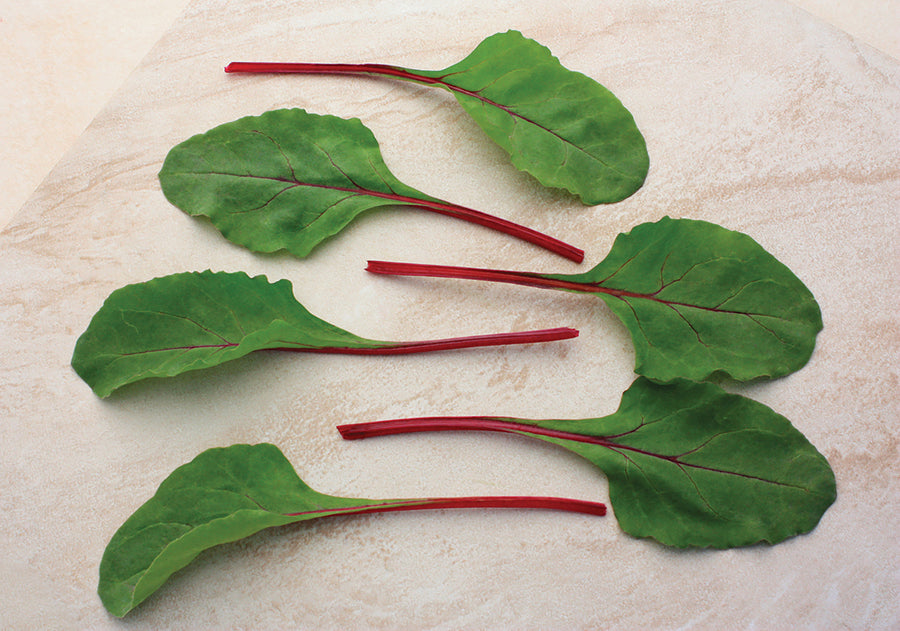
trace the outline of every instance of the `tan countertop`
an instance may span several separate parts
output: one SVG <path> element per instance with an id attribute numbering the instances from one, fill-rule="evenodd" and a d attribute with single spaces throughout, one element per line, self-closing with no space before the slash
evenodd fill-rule
<path id="1" fill-rule="evenodd" d="M 822 307 L 825 326 L 810 364 L 796 374 L 773 382 L 727 387 L 766 403 L 789 418 L 832 463 L 839 498 L 812 533 L 781 544 L 721 552 L 679 552 L 625 536 L 613 519 L 533 512 L 456 511 L 334 519 L 267 532 L 205 554 L 126 619 L 135 628 L 732 628 L 889 629 L 900 625 L 898 562 L 898 352 L 900 67 L 895 59 L 781 1 L 729 2 L 569 2 L 553 9 L 536 0 L 482 4 L 359 2 L 349 12 L 324 2 L 220 2 L 197 0 L 176 20 L 2 232 L 0 367 L 0 512 L 0 626 L 7 628 L 111 628 L 123 625 L 107 614 L 96 596 L 97 563 L 110 536 L 171 470 L 212 445 L 276 442 L 306 481 L 322 492 L 373 497 L 491 494 L 561 495 L 606 501 L 604 476 L 573 456 L 511 437 L 424 435 L 343 444 L 333 427 L 338 423 L 441 413 L 573 418 L 609 414 L 632 379 L 633 353 L 625 331 L 601 303 L 588 297 L 448 281 L 402 281 L 368 276 L 362 269 L 369 258 L 565 272 L 579 267 L 476 227 L 401 210 L 372 213 L 305 260 L 249 254 L 167 204 L 155 178 L 168 149 L 188 136 L 245 115 L 288 106 L 363 119 L 380 140 L 387 164 L 398 177 L 421 190 L 518 221 L 586 248 L 588 268 L 604 257 L 617 233 L 665 215 L 705 219 L 751 235 L 807 283 Z M 566 325 L 581 329 L 580 339 L 551 345 L 390 358 L 252 356 L 214 370 L 131 386 L 101 402 L 68 366 L 74 342 L 110 290 L 172 272 L 208 268 L 292 279 L 297 296 L 313 313 L 363 336 L 386 339 L 429 338 Z M 604 82 L 629 107 L 648 141 L 652 169 L 643 190 L 618 205 L 587 208 L 515 171 L 447 95 L 407 84 L 322 77 L 233 77 L 221 71 L 233 59 L 378 61 L 439 69 L 463 57 L 483 36 L 515 27 L 551 48 L 564 64 Z"/>

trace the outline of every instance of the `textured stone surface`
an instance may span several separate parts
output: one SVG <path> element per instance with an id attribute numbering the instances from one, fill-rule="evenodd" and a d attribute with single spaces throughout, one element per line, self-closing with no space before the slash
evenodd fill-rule
<path id="1" fill-rule="evenodd" d="M 129 74 L 187 4 L 188 0 L 122 0 L 112 3 L 101 0 L 0 0 L 0 75 L 4 78 L 0 98 L 0 197 L 0 228 L 6 225 L 124 81 Z"/>
<path id="2" fill-rule="evenodd" d="M 170 471 L 208 447 L 265 440 L 279 445 L 306 481 L 322 492 L 373 497 L 527 493 L 607 500 L 603 476 L 570 454 L 512 437 L 419 435 L 342 444 L 333 426 L 343 422 L 440 413 L 576 418 L 610 413 L 632 378 L 633 353 L 624 329 L 597 299 L 526 288 L 367 276 L 362 267 L 369 258 L 568 272 L 579 266 L 476 227 L 401 209 L 370 214 L 304 261 L 246 252 L 166 203 L 155 177 L 169 148 L 186 137 L 240 116 L 288 106 L 361 119 L 376 132 L 388 165 L 402 181 L 437 196 L 513 219 L 586 248 L 588 267 L 603 258 L 616 234 L 665 215 L 706 219 L 749 234 L 797 273 L 819 299 L 826 325 L 809 366 L 786 379 L 728 388 L 745 393 L 784 413 L 830 459 L 837 476 L 839 498 L 813 533 L 778 545 L 721 552 L 678 552 L 624 536 L 613 519 L 530 512 L 448 512 L 341 518 L 268 532 L 203 555 L 131 616 L 135 628 L 295 627 L 312 628 L 892 628 L 900 622 L 898 591 L 898 302 L 900 68 L 895 60 L 781 2 L 597 2 L 577 1 L 552 10 L 539 1 L 438 3 L 359 2 L 351 14 L 325 2 L 253 1 L 236 4 L 197 0 L 165 35 L 0 236 L 0 323 L 0 512 L 0 623 L 9 628 L 112 628 L 95 592 L 98 562 L 109 537 Z M 543 346 L 386 358 L 260 354 L 213 370 L 128 387 L 104 402 L 96 399 L 67 364 L 75 341 L 105 297 L 122 284 L 205 267 L 292 279 L 298 299 L 318 315 L 363 336 L 414 339 L 566 325 L 581 329 L 578 340 Z M 408 84 L 348 78 L 226 76 L 220 69 L 230 60 L 378 61 L 422 68 L 441 68 L 464 56 L 484 35 L 514 27 L 548 46 L 566 65 L 601 80 L 629 106 L 648 141 L 652 169 L 643 190 L 616 206 L 587 208 L 516 171 L 446 93 Z"/>

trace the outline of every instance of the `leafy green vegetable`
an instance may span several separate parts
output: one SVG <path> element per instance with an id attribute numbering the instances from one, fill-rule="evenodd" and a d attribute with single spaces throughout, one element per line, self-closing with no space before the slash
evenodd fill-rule
<path id="1" fill-rule="evenodd" d="M 151 595 L 174 573 L 187 565 L 201 552 L 211 547 L 245 538 L 263 529 L 326 516 L 440 508 L 541 508 L 602 515 L 607 508 L 601 503 L 559 498 L 523 497 L 476 497 L 376 500 L 336 497 L 316 492 L 302 481 L 279 449 L 270 443 L 210 449 L 197 456 L 193 461 L 178 468 L 161 484 L 155 495 L 128 518 L 111 539 L 101 560 L 98 592 L 105 607 L 116 616 L 123 616 Z"/>
<path id="2" fill-rule="evenodd" d="M 466 58 L 444 70 L 424 71 L 377 64 L 336 64 L 233 62 L 226 67 L 226 72 L 322 74 L 362 74 L 386 76 L 444 88 L 449 91 L 490 138 L 509 153 L 515 166 L 529 173 L 546 186 L 566 189 L 590 205 L 620 201 L 634 193 L 644 182 L 649 166 L 646 144 L 631 114 L 609 90 L 585 75 L 566 69 L 547 48 L 514 30 L 489 36 Z"/>
<path id="3" fill-rule="evenodd" d="M 680 380 L 662 386 L 640 377 L 624 394 L 618 411 L 608 417 L 578 420 L 526 420 L 495 417 L 441 417 L 406 419 L 340 426 L 341 435 L 348 439 L 417 431 L 468 430 L 510 432 L 545 440 L 575 452 L 601 468 L 608 478 L 611 505 L 623 530 L 636 537 L 649 537 L 669 546 L 727 548 L 764 542 L 775 543 L 813 529 L 836 496 L 835 477 L 825 458 L 787 420 L 764 405 L 724 391 L 714 384 Z"/>
<path id="4" fill-rule="evenodd" d="M 330 324 L 309 313 L 293 296 L 291 283 L 285 279 L 271 284 L 264 276 L 250 277 L 246 274 L 204 271 L 175 274 L 120 288 L 110 295 L 76 343 L 72 360 L 74 369 L 99 397 L 105 397 L 121 386 L 150 377 L 167 377 L 220 364 L 262 349 L 357 354 L 400 354 L 506 344 L 520 344 L 567 339 L 577 336 L 577 331 L 567 328 L 411 342 L 388 342 L 365 339 Z"/>
<path id="5" fill-rule="evenodd" d="M 666 217 L 655 223 L 640 224 L 629 233 L 619 235 L 607 257 L 590 271 L 573 276 L 371 261 L 367 269 L 373 273 L 487 280 L 597 294 L 626 325 L 634 342 L 637 373 L 662 381 L 680 378 L 703 380 L 720 371 L 738 380 L 784 376 L 804 366 L 811 356 L 822 321 L 818 304 L 803 282 L 750 237 L 707 222 Z"/>
<path id="6" fill-rule="evenodd" d="M 182 142 L 170 151 L 158 176 L 168 201 L 192 216 L 207 216 L 228 240 L 258 252 L 275 252 L 283 249 L 302 259 L 319 243 L 342 230 L 358 215 L 374 208 L 390 206 L 415 207 L 476 223 L 524 240 L 581 263 L 583 251 L 551 237 L 496 217 L 431 197 L 399 181 L 386 167 L 373 133 L 358 120 L 316 115 L 299 109 L 273 111 L 227 123 Z"/>

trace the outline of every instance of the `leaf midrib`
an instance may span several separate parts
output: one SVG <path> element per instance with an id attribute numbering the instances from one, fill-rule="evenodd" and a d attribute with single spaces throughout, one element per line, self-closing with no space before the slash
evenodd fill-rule
<path id="1" fill-rule="evenodd" d="M 574 142 L 566 138 L 559 133 L 517 112 L 510 107 L 501 104 L 480 94 L 476 91 L 469 90 L 443 80 L 452 74 L 464 74 L 465 71 L 458 71 L 453 73 L 449 73 L 436 78 L 430 78 L 426 83 L 442 86 L 451 91 L 466 95 L 505 112 L 512 117 L 517 118 L 538 128 L 553 136 L 568 146 L 572 147 L 594 160 L 608 169 L 622 176 L 636 181 L 640 180 L 640 176 L 622 171 Z M 410 73 L 410 78 L 420 77 L 417 71 L 401 68 L 397 69 L 404 70 Z M 494 82 L 501 78 L 497 77 Z"/>
<path id="2" fill-rule="evenodd" d="M 700 449 L 713 439 L 724 434 L 718 434 L 709 438 L 701 445 L 676 456 L 669 456 L 652 452 L 628 445 L 617 443 L 604 436 L 594 436 L 535 426 L 509 420 L 499 419 L 484 419 L 479 426 L 483 430 L 525 434 L 529 434 L 539 438 L 546 438 L 569 441 L 605 447 L 616 453 L 622 450 L 666 461 L 680 468 L 685 467 L 715 473 L 734 476 L 779 486 L 808 491 L 806 488 L 753 475 L 711 467 L 694 463 L 685 462 L 679 459 Z M 615 436 L 620 436 L 632 433 L 642 426 L 638 426 L 629 431 Z"/>
<path id="3" fill-rule="evenodd" d="M 647 300 L 672 307 L 683 307 L 723 314 L 771 318 L 781 320 L 789 320 L 781 316 L 764 313 L 723 309 L 716 306 L 706 306 L 661 298 L 656 295 L 671 285 L 671 283 L 651 293 L 643 293 L 601 286 L 607 279 L 594 282 L 583 282 L 568 280 L 545 275 L 526 272 L 508 272 L 493 270 L 477 270 L 487 272 L 491 275 L 484 279 L 538 287 L 542 287 L 586 293 L 605 294 L 627 302 L 628 298 Z"/>
<path id="4" fill-rule="evenodd" d="M 183 171 L 180 175 L 193 175 L 197 176 L 212 175 L 217 176 L 264 180 L 283 183 L 290 185 L 278 193 L 278 195 L 292 188 L 303 187 L 316 188 L 348 193 L 354 196 L 359 195 L 369 196 L 387 200 L 400 204 L 438 208 L 445 210 L 451 210 L 455 208 L 450 204 L 434 200 L 406 196 L 395 193 L 385 193 L 357 186 L 355 188 L 324 184 L 319 184 L 308 182 L 302 182 L 296 179 L 272 176 L 267 176 L 252 174 L 240 174 L 216 171 L 195 172 Z M 241 212 L 250 212 L 263 209 L 268 205 L 266 204 L 256 208 Z"/>

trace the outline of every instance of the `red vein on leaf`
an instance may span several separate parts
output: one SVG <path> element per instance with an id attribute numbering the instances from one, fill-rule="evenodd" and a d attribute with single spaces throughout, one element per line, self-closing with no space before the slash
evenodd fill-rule
<path id="1" fill-rule="evenodd" d="M 407 342 L 388 342 L 376 347 L 347 347 L 335 346 L 331 347 L 287 346 L 292 342 L 284 341 L 285 346 L 263 349 L 279 351 L 334 354 L 375 355 L 396 355 L 493 346 L 538 343 L 571 339 L 579 336 L 579 330 L 567 327 L 506 333 L 492 334 Z M 120 356 L 128 356 L 159 352 L 200 350 L 201 349 L 222 349 L 240 346 L 238 342 L 227 342 L 222 344 L 176 346 L 123 353 Z"/>
<path id="2" fill-rule="evenodd" d="M 272 199 L 291 188 L 306 187 L 323 189 L 349 193 L 355 195 L 365 195 L 387 200 L 397 204 L 420 208 L 473 223 L 508 235 L 533 244 L 578 263 L 584 260 L 584 251 L 560 240 L 527 227 L 474 209 L 440 200 L 432 200 L 410 197 L 393 193 L 385 193 L 360 187 L 354 188 L 301 182 L 294 179 L 212 171 L 206 171 L 195 175 L 216 175 L 226 177 L 257 179 L 279 182 L 290 185 L 275 195 Z M 243 212 L 258 211 L 267 206 L 265 205 Z"/>
<path id="3" fill-rule="evenodd" d="M 218 350 L 226 348 L 235 347 L 239 345 L 238 343 L 230 342 L 231 343 L 202 345 L 175 346 L 156 349 L 149 349 L 138 351 L 119 353 L 119 356 L 131 356 L 160 352 L 185 351 L 205 349 L 216 349 Z"/>

